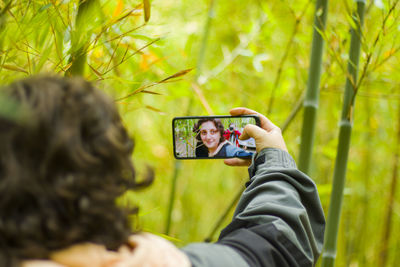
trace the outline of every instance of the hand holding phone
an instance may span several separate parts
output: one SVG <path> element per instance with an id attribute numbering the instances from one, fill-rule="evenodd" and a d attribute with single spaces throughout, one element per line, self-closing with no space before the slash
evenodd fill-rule
<path id="1" fill-rule="evenodd" d="M 198 159 L 221 158 L 230 158 L 234 157 L 243 158 L 250 158 L 256 151 L 256 144 L 254 138 L 239 138 L 246 126 L 250 124 L 254 125 L 261 125 L 257 115 L 243 115 L 241 116 L 208 116 L 186 117 L 173 118 L 174 155 L 178 159 Z"/>
<path id="2" fill-rule="evenodd" d="M 241 138 L 251 137 L 255 139 L 257 152 L 265 148 L 276 148 L 288 151 L 280 129 L 267 118 L 263 115 L 253 110 L 242 107 L 232 109 L 230 112 L 231 116 L 252 115 L 257 115 L 260 120 L 260 127 L 249 125 L 245 127 Z M 242 159 L 237 158 L 233 159 L 225 159 L 224 163 L 230 166 L 249 166 L 251 162 L 249 159 Z"/>
<path id="3" fill-rule="evenodd" d="M 231 114 L 235 116 L 242 115 L 257 115 L 260 119 L 261 128 L 259 127 L 254 127 L 254 125 L 250 125 L 246 126 L 242 134 L 241 138 L 245 139 L 250 138 L 254 138 L 256 142 L 257 153 L 264 148 L 277 148 L 282 150 L 287 151 L 287 148 L 282 135 L 280 128 L 274 124 L 267 118 L 265 116 L 254 111 L 246 108 L 235 108 L 230 111 Z"/>

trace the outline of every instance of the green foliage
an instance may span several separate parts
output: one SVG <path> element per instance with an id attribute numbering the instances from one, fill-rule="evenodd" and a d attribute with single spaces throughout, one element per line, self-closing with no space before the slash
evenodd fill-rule
<path id="1" fill-rule="evenodd" d="M 210 0 L 187 0 L 183 1 L 161 0 L 150 1 L 151 15 L 145 24 L 143 0 L 96 1 L 97 3 L 82 20 L 77 20 L 79 1 L 20 0 L 0 1 L 0 74 L 3 84 L 36 73 L 58 73 L 64 76 L 75 60 L 70 58 L 74 51 L 79 55 L 79 47 L 84 47 L 86 58 L 82 74 L 115 99 L 128 129 L 135 142 L 133 158 L 139 177 L 150 163 L 156 171 L 156 180 L 153 186 L 142 192 L 128 193 L 120 202 L 129 205 L 135 203 L 140 206 L 139 227 L 158 233 L 164 232 L 164 222 L 167 217 L 169 190 L 174 170 L 171 121 L 174 116 L 181 116 L 189 109 L 191 115 L 207 115 L 206 105 L 216 114 L 226 115 L 231 107 L 246 106 L 266 114 L 272 101 L 269 118 L 281 127 L 306 89 L 311 44 L 314 1 L 306 0 L 274 1 L 216 1 L 215 10 L 202 68 L 202 81 L 194 91 L 192 84 L 194 75 L 190 73 L 162 83 L 158 82 L 179 72 L 196 67 Z M 394 155 L 398 104 L 400 100 L 399 38 L 400 8 L 396 1 L 368 1 L 365 16 L 365 31 L 362 37 L 362 47 L 356 106 L 343 207 L 338 243 L 336 266 L 377 266 L 380 253 L 385 211 L 392 173 L 392 159 Z M 347 73 L 346 66 L 350 40 L 349 30 L 354 1 L 330 1 L 327 29 L 323 32 L 325 51 L 322 69 L 319 112 L 310 175 L 321 189 L 321 199 L 326 212 L 329 198 L 343 89 Z M 220 160 L 183 161 L 176 190 L 177 196 L 173 212 L 170 235 L 178 245 L 204 239 L 247 178 L 247 169 L 226 167 Z M 285 131 L 285 139 L 292 155 L 298 155 L 301 129 L 301 117 L 299 113 Z M 389 242 L 387 266 L 399 266 L 400 235 L 393 230 Z M 397 187 L 392 224 L 393 229 L 400 226 L 399 191 Z"/>

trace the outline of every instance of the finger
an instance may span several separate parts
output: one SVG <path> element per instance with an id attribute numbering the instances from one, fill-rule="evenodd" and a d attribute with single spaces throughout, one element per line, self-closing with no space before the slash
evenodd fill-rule
<path id="1" fill-rule="evenodd" d="M 224 162 L 226 165 L 231 166 L 249 166 L 251 163 L 251 159 L 232 158 L 228 159 L 225 159 Z"/>
<path id="2" fill-rule="evenodd" d="M 244 129 L 240 136 L 239 135 L 239 140 L 246 140 L 250 138 L 250 137 L 247 132 L 246 130 L 245 132 L 245 127 Z"/>
<path id="3" fill-rule="evenodd" d="M 253 110 L 247 108 L 241 107 L 237 107 L 239 108 L 234 108 L 230 110 L 230 114 L 233 116 L 246 115 L 258 115 L 258 116 L 260 120 L 260 126 L 264 129 L 268 131 L 270 131 L 275 128 L 278 128 L 275 124 L 271 122 L 268 118 L 261 114 Z"/>
<path id="4" fill-rule="evenodd" d="M 230 113 L 232 116 L 245 115 L 259 114 L 259 113 L 253 110 L 247 108 L 241 107 L 236 107 L 238 108 L 234 108 L 230 110 Z"/>
<path id="5" fill-rule="evenodd" d="M 242 134 L 239 137 L 240 140 L 245 140 L 250 138 L 254 138 L 256 142 L 257 143 L 266 133 L 266 131 L 255 125 L 249 124 L 245 126 L 245 127 Z"/>

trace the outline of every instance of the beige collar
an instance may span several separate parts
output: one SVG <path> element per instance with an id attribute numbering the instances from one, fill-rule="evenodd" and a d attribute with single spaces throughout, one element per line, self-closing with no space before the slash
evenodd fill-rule
<path id="1" fill-rule="evenodd" d="M 156 267 L 160 266 L 167 267 L 190 267 L 191 265 L 187 256 L 168 241 L 158 236 L 146 233 L 133 235 L 128 239 L 128 244 L 120 247 L 118 251 L 109 251 L 104 246 L 91 243 L 87 243 L 75 245 L 63 250 L 52 253 L 49 260 L 29 260 L 22 263 L 22 267 L 112 267 Z"/>

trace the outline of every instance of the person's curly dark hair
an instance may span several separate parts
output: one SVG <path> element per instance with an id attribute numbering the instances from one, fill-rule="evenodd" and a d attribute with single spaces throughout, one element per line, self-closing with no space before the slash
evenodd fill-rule
<path id="1" fill-rule="evenodd" d="M 196 140 L 197 140 L 195 152 L 196 157 L 208 157 L 208 150 L 203 143 L 201 139 L 200 132 L 200 128 L 202 124 L 208 121 L 209 121 L 213 122 L 215 126 L 220 133 L 220 138 L 219 143 L 223 142 L 225 140 L 223 136 L 224 131 L 224 127 L 220 119 L 216 118 L 200 118 L 193 128 L 193 131 L 196 135 Z"/>
<path id="2" fill-rule="evenodd" d="M 133 141 L 129 138 L 112 100 L 81 78 L 67 78 L 40 76 L 18 81 L 0 91 L 3 96 L 18 104 L 18 112 L 25 113 L 21 120 L 13 120 L 6 116 L 0 116 L 0 266 L 17 266 L 18 261 L 31 258 L 47 258 L 50 252 L 81 242 L 92 242 L 105 245 L 109 249 L 115 250 L 126 241 L 132 230 L 128 217 L 129 211 L 116 205 L 116 199 L 128 189 L 136 189 L 150 184 L 153 176 L 151 172 L 142 184 L 135 181 L 135 174 L 130 158 L 133 148 Z"/>

